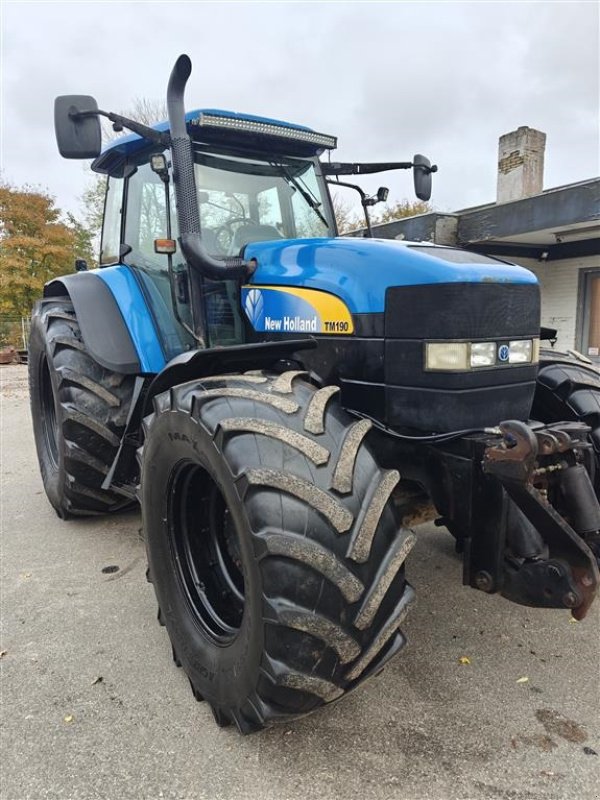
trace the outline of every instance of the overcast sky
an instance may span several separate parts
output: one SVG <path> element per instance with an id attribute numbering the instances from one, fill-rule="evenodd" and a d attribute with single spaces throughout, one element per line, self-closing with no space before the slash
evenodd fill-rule
<path id="1" fill-rule="evenodd" d="M 495 200 L 497 136 L 524 124 L 547 132 L 545 188 L 597 176 L 599 169 L 599 6 L 597 2 L 316 2 L 110 2 L 0 2 L 2 9 L 2 177 L 12 183 L 41 185 L 56 196 L 59 207 L 78 212 L 87 177 L 82 163 L 60 159 L 53 133 L 53 100 L 57 94 L 92 94 L 105 110 L 124 110 L 138 97 L 163 100 L 172 63 L 181 52 L 192 56 L 193 70 L 186 96 L 187 107 L 218 107 L 299 122 L 339 137 L 339 160 L 404 160 L 421 151 L 437 164 L 432 201 L 439 210 L 452 210 Z M 363 184 L 369 189 L 386 182 L 394 200 L 413 196 L 409 173 L 395 172 Z"/>

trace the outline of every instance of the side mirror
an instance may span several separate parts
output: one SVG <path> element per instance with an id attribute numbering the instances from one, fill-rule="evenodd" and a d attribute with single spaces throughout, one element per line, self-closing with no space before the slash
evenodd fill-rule
<path id="1" fill-rule="evenodd" d="M 436 166 L 432 167 L 429 159 L 422 155 L 416 154 L 413 159 L 413 174 L 415 194 L 421 201 L 428 201 L 431 196 L 431 191 L 432 183 L 431 174 L 437 170 Z"/>
<path id="2" fill-rule="evenodd" d="M 54 117 L 56 138 L 59 151 L 63 157 L 71 159 L 87 159 L 97 157 L 101 151 L 101 130 L 99 118 L 95 113 L 99 109 L 95 100 L 92 96 L 70 95 L 55 98 Z"/>
<path id="3" fill-rule="evenodd" d="M 86 259 L 77 258 L 75 259 L 75 263 L 74 265 L 77 272 L 87 271 L 88 269 L 88 265 Z"/>

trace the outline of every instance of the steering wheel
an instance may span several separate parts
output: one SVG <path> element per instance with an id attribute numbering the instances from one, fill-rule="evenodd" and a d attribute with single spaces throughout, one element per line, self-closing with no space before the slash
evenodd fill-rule
<path id="1" fill-rule="evenodd" d="M 244 226 L 254 225 L 259 224 L 255 219 L 240 216 L 233 217 L 215 229 L 214 230 L 215 242 L 222 254 L 231 254 L 231 248 L 236 230 Z M 235 225 L 239 226 L 234 230 Z"/>

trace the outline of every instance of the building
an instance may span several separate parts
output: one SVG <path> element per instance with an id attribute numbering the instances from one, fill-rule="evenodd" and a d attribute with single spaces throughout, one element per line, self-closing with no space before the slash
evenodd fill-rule
<path id="1" fill-rule="evenodd" d="M 600 177 L 543 191 L 543 168 L 546 135 L 526 126 L 500 137 L 499 143 L 497 199 L 495 203 L 450 213 L 429 213 L 372 227 L 374 236 L 384 238 L 397 238 L 463 247 L 525 266 L 536 274 L 540 281 L 542 301 L 542 325 L 558 330 L 557 348 L 574 349 L 600 363 Z"/>

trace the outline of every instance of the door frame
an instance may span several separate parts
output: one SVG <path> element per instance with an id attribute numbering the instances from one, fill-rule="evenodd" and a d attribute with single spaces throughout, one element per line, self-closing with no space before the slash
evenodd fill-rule
<path id="1" fill-rule="evenodd" d="M 576 347 L 582 354 L 596 362 L 600 362 L 600 356 L 588 356 L 588 342 L 590 324 L 591 310 L 590 306 L 591 294 L 591 283 L 593 278 L 600 278 L 600 264 L 599 266 L 580 269 L 579 274 L 578 305 L 578 313 L 577 336 Z"/>

